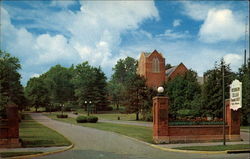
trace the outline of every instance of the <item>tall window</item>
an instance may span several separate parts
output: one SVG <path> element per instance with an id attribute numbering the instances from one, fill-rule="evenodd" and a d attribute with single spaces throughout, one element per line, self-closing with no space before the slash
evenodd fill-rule
<path id="1" fill-rule="evenodd" d="M 152 65 L 152 72 L 157 73 L 161 72 L 160 71 L 159 59 L 157 58 L 153 58 Z"/>

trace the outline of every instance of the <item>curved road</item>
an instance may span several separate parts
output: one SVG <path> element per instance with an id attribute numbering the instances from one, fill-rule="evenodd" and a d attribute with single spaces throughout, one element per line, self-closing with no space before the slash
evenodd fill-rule
<path id="1" fill-rule="evenodd" d="M 68 151 L 60 153 L 47 156 L 40 157 L 38 158 L 55 159 L 248 159 L 249 154 L 218 154 L 214 155 L 208 154 L 201 154 L 181 153 L 164 151 L 150 146 L 140 142 L 130 139 L 121 135 L 110 132 L 89 128 L 74 125 L 53 120 L 41 114 L 31 114 L 32 118 L 45 125 L 61 133 L 75 144 L 74 148 Z"/>

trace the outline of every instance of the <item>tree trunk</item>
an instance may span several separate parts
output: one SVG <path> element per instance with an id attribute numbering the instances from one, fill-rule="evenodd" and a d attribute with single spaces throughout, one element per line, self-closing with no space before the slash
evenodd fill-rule
<path id="1" fill-rule="evenodd" d="M 35 107 L 36 109 L 36 113 L 37 111 L 37 107 Z"/>
<path id="2" fill-rule="evenodd" d="M 116 103 L 116 107 L 118 108 L 115 109 L 119 110 L 119 105 L 120 104 Z"/>
<path id="3" fill-rule="evenodd" d="M 139 118 L 139 112 L 137 112 L 136 115 L 136 119 L 138 122 Z"/>

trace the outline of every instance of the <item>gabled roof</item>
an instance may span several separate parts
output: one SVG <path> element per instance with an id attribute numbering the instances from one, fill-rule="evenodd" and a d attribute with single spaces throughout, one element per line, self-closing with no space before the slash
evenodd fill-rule
<path id="1" fill-rule="evenodd" d="M 175 66 L 166 70 L 166 75 L 169 77 L 176 69 L 179 65 L 177 66 Z"/>
<path id="2" fill-rule="evenodd" d="M 145 57 L 149 57 L 151 54 L 155 53 L 155 52 L 159 54 L 163 57 L 161 53 L 160 53 L 156 50 L 155 49 L 152 53 L 146 52 L 142 52 L 142 55 L 143 53 Z"/>
<path id="3" fill-rule="evenodd" d="M 166 73 L 167 77 L 170 77 L 173 72 L 179 67 L 182 65 L 186 68 L 186 66 L 181 62 L 179 65 L 175 66 L 174 66 L 171 68 L 166 70 Z"/>

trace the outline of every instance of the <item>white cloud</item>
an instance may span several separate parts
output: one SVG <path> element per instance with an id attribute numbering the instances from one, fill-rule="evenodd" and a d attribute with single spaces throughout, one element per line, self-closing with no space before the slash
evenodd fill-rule
<path id="1" fill-rule="evenodd" d="M 71 0 L 66 1 L 58 0 L 52 0 L 51 4 L 50 4 L 52 7 L 55 6 L 61 7 L 66 9 L 67 8 L 70 6 L 71 6 L 77 3 L 77 1 L 73 0 L 69 1 Z"/>
<path id="2" fill-rule="evenodd" d="M 226 40 L 236 41 L 237 40 L 244 36 L 244 32 L 245 26 L 243 21 L 238 17 L 234 15 L 232 11 L 228 9 L 220 10 L 215 10 L 213 9 L 209 11 L 204 23 L 201 27 L 199 33 L 200 39 L 203 41 L 211 43 Z"/>
<path id="3" fill-rule="evenodd" d="M 204 20 L 206 17 L 208 12 L 213 6 L 209 4 L 205 4 L 201 2 L 194 2 L 196 3 L 189 1 L 184 1 L 182 2 L 181 2 L 184 8 L 182 12 L 185 16 L 186 15 L 195 20 Z"/>
<path id="4" fill-rule="evenodd" d="M 20 19 L 29 13 L 35 13 L 30 16 L 35 22 L 32 27 L 39 29 L 46 29 L 58 32 L 57 34 L 53 35 L 48 33 L 37 35 L 33 34 L 23 27 L 19 28 L 15 27 L 10 21 L 10 17 L 7 11 L 3 8 L 1 8 L 1 16 L 5 17 L 1 19 L 1 30 L 4 34 L 1 40 L 4 41 L 3 48 L 14 55 L 20 58 L 24 70 L 22 75 L 31 77 L 35 73 L 40 74 L 48 70 L 49 67 L 58 63 L 68 65 L 73 63 L 76 64 L 88 60 L 91 65 L 99 66 L 100 65 L 110 72 L 117 59 L 124 56 L 118 49 L 121 42 L 121 34 L 133 30 L 137 30 L 142 23 L 147 19 L 153 19 L 158 20 L 159 16 L 158 11 L 153 1 L 141 1 L 137 2 L 127 1 L 104 2 L 80 1 L 82 10 L 75 12 L 66 9 L 59 12 L 47 12 L 50 16 L 44 16 L 43 12 L 50 11 L 45 7 L 41 10 L 29 10 L 27 9 L 25 13 L 20 11 Z M 51 5 L 60 6 L 59 0 L 51 3 Z M 72 4 L 70 3 L 62 7 L 66 8 Z M 12 16 L 18 13 L 12 12 Z M 25 77 L 22 79 L 26 80 L 29 78 Z M 146 35 L 146 31 L 142 33 Z"/>
<path id="5" fill-rule="evenodd" d="M 243 63 L 243 59 L 241 55 L 235 54 L 226 54 L 224 57 L 225 62 L 228 64 L 230 64 L 230 65 L 234 71 L 238 69 L 240 65 L 241 66 Z"/>
<path id="6" fill-rule="evenodd" d="M 39 74 L 35 73 L 31 75 L 31 79 L 33 77 L 39 77 L 41 75 Z"/>
<path id="7" fill-rule="evenodd" d="M 180 26 L 182 21 L 179 19 L 175 19 L 173 22 L 173 27 L 175 27 Z"/>
<path id="8" fill-rule="evenodd" d="M 163 37 L 170 40 L 175 39 L 182 39 L 191 37 L 188 31 L 182 32 L 174 32 L 174 31 L 170 29 L 166 29 L 164 33 L 162 34 L 157 35 L 157 37 L 161 37 L 159 38 Z"/>

